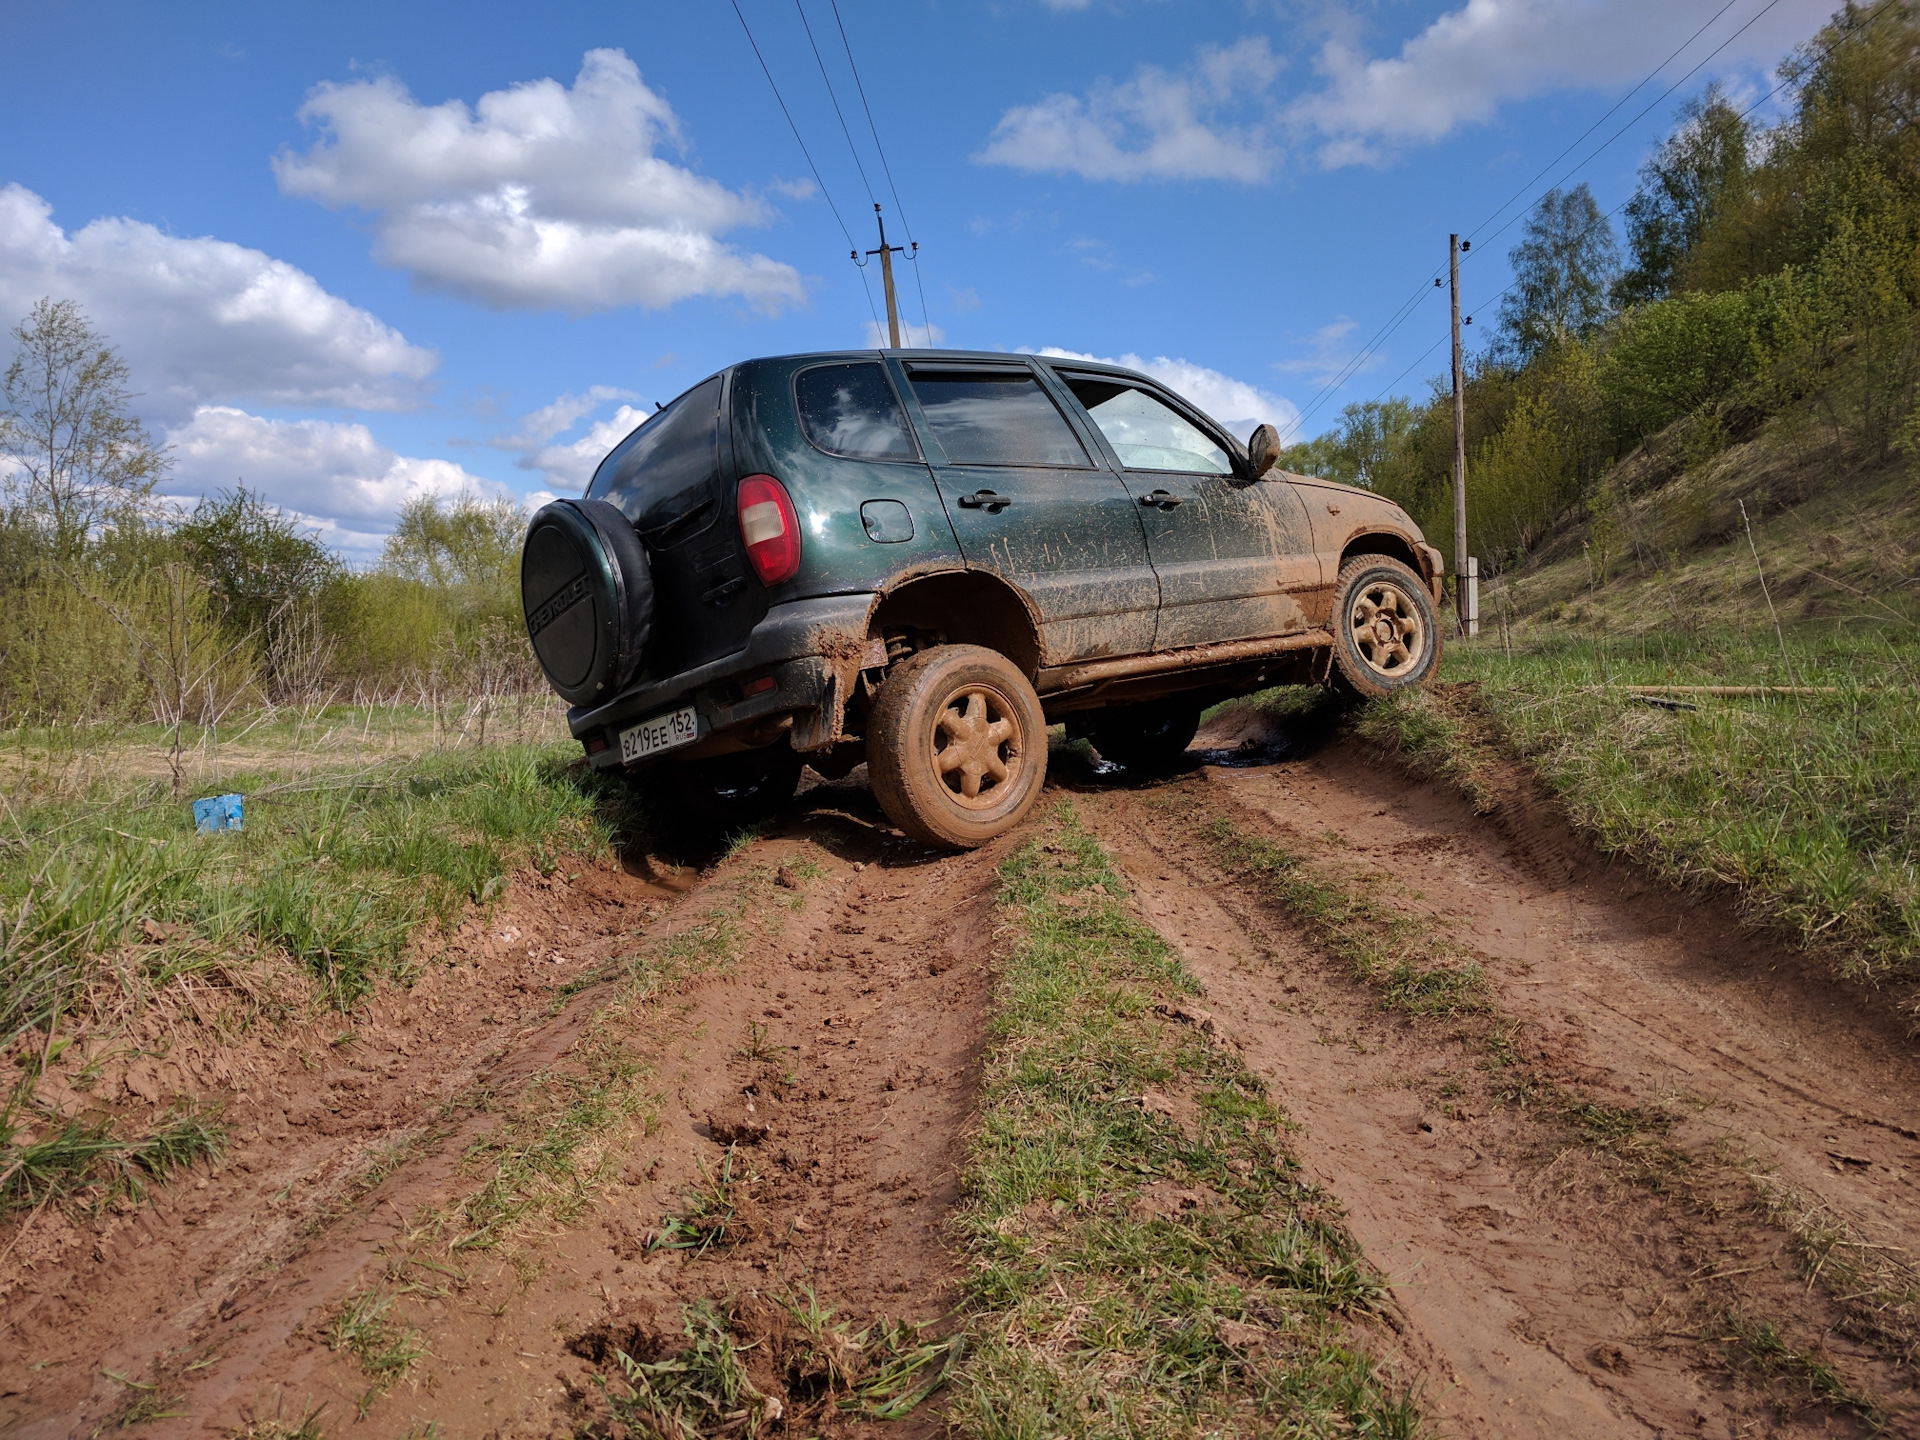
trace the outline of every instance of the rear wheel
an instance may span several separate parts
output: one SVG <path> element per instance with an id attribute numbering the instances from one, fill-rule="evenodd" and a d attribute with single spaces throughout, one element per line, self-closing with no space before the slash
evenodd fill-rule
<path id="1" fill-rule="evenodd" d="M 1103 759 L 1138 772 L 1156 772 L 1168 770 L 1178 763 L 1197 733 L 1202 707 L 1197 701 L 1178 698 L 1150 704 L 1122 707 L 1097 713 L 1088 727 L 1088 738 Z"/>
<path id="2" fill-rule="evenodd" d="M 1015 825 L 1035 803 L 1044 783 L 1047 738 L 1045 719 L 1033 688 L 1019 669 L 998 652 L 971 645 L 948 645 L 921 651 L 895 667 L 879 689 L 866 738 L 871 787 L 886 813 L 906 834 L 931 844 L 971 849 Z"/>
<path id="3" fill-rule="evenodd" d="M 1440 627 L 1431 597 L 1423 583 L 1406 564 L 1386 556 L 1364 554 L 1350 560 L 1337 577 L 1333 602 L 1333 660 L 1339 677 L 1350 690 L 1365 698 L 1377 698 L 1397 690 L 1423 684 L 1437 671 L 1441 647 Z"/>

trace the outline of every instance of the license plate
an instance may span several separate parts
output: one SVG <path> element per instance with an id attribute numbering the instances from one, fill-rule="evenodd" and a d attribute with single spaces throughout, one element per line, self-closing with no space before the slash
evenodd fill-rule
<path id="1" fill-rule="evenodd" d="M 619 737 L 622 763 L 627 763 L 693 742 L 699 737 L 695 706 L 688 706 L 653 717 L 621 732 Z"/>

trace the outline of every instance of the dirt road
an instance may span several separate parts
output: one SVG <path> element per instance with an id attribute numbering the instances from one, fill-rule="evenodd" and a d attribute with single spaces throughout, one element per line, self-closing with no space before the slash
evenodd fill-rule
<path id="1" fill-rule="evenodd" d="M 978 1059 L 988 1033 L 997 864 L 1021 836 L 968 856 L 935 855 L 892 834 L 857 781 L 812 789 L 772 831 L 700 873 L 584 866 L 522 879 L 484 925 L 466 925 L 413 991 L 388 993 L 352 1023 L 235 1040 L 222 1055 L 237 1144 L 216 1171 L 97 1224 L 48 1212 L 0 1233 L 0 1433 L 15 1435 L 290 1433 L 316 1409 L 326 1434 L 549 1436 L 603 1424 L 614 1350 L 646 1360 L 672 1344 L 687 1304 L 735 1297 L 767 1336 L 761 1363 L 778 1371 L 788 1314 L 769 1297 L 806 1295 L 864 1326 L 882 1316 L 937 1322 L 952 1307 L 956 1271 L 941 1222 L 957 1197 Z M 1602 866 L 1519 792 L 1490 820 L 1344 740 L 1307 755 L 1268 750 L 1259 765 L 1201 748 L 1190 771 L 1152 784 L 1094 771 L 1081 752 L 1057 751 L 1054 788 L 1116 857 L 1140 911 L 1204 981 L 1215 1020 L 1301 1128 L 1296 1146 L 1391 1286 L 1402 1358 L 1444 1434 L 1590 1436 L 1920 1433 L 1914 1369 L 1920 1096 L 1911 1043 L 1878 1011 L 1703 904 Z M 1473 1004 L 1438 1015 L 1390 1007 L 1227 842 L 1280 844 L 1321 882 L 1410 917 L 1483 976 Z M 178 1063 L 117 1080 L 159 1102 L 205 1083 L 185 1049 Z M 805 1376 L 766 1374 L 815 1434 L 880 1424 L 807 1408 Z M 904 1428 L 938 1429 L 937 1406 Z"/>

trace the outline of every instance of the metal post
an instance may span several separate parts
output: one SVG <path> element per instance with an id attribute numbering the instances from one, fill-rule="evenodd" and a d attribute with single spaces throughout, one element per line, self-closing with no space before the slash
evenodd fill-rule
<path id="1" fill-rule="evenodd" d="M 1455 545 L 1454 561 L 1457 614 L 1463 633 L 1468 630 L 1468 560 L 1466 494 L 1466 448 L 1464 412 L 1463 364 L 1459 288 L 1459 235 L 1449 236 L 1449 257 L 1451 292 L 1452 358 L 1452 397 L 1454 432 L 1453 488 Z"/>
<path id="2" fill-rule="evenodd" d="M 891 259 L 891 254 L 900 247 L 888 247 L 884 231 L 884 221 L 879 203 L 875 203 L 874 207 L 879 228 L 880 244 L 877 252 L 880 257 L 886 302 L 891 347 L 896 349 L 901 348 L 900 330 Z"/>

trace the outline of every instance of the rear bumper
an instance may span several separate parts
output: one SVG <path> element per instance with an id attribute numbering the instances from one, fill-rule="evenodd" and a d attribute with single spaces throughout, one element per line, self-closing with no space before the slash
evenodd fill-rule
<path id="1" fill-rule="evenodd" d="M 774 606 L 751 632 L 743 649 L 691 670 L 634 686 L 604 705 L 574 708 L 568 715 L 571 734 L 587 748 L 589 761 L 595 769 L 621 766 L 620 731 L 639 722 L 691 702 L 696 712 L 699 738 L 691 745 L 665 755 L 693 753 L 705 747 L 709 741 L 784 716 L 835 709 L 835 715 L 820 715 L 826 729 L 837 730 L 837 701 L 843 702 L 860 670 L 884 662 L 884 650 L 878 657 L 868 654 L 867 623 L 878 594 L 862 593 L 805 599 Z M 769 678 L 773 683 L 749 695 L 741 682 L 761 682 Z"/>
<path id="2" fill-rule="evenodd" d="M 1422 569 L 1434 602 L 1438 605 L 1444 603 L 1445 564 L 1441 551 L 1429 544 L 1422 542 L 1416 544 L 1415 548 L 1422 561 Z"/>

